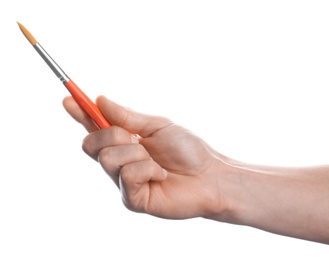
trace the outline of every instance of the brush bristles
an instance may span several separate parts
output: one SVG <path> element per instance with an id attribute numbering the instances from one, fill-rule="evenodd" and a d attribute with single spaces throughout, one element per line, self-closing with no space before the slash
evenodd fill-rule
<path id="1" fill-rule="evenodd" d="M 21 23 L 17 22 L 20 29 L 27 39 L 32 45 L 35 45 L 37 42 L 35 38 L 33 36 Z"/>

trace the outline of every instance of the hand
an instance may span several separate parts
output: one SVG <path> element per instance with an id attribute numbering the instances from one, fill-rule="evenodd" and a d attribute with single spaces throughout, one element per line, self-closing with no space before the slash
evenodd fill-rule
<path id="1" fill-rule="evenodd" d="M 86 128 L 90 134 L 83 140 L 83 150 L 92 158 L 98 161 L 121 191 L 124 205 L 132 211 L 142 212 L 164 218 L 179 219 L 197 217 L 207 217 L 224 211 L 225 203 L 221 194 L 219 173 L 223 171 L 225 166 L 219 158 L 219 154 L 201 139 L 189 131 L 175 124 L 166 118 L 141 114 L 125 108 L 101 96 L 95 102 L 112 126 L 110 128 L 98 130 L 91 119 L 85 114 L 71 97 L 64 98 L 63 104 L 68 113 Z"/>
<path id="2" fill-rule="evenodd" d="M 91 133 L 83 140 L 83 149 L 91 157 L 99 162 L 121 191 L 124 205 L 131 210 L 169 219 L 180 219 L 196 217 L 202 217 L 224 222 L 249 226 L 275 233 L 329 244 L 329 230 L 322 227 L 329 226 L 329 188 L 328 181 L 329 166 L 290 168 L 253 165 L 233 160 L 220 154 L 214 150 L 202 140 L 189 131 L 175 124 L 166 118 L 141 114 L 125 108 L 112 102 L 104 97 L 99 97 L 96 103 L 104 115 L 112 125 L 110 128 L 99 130 L 92 121 L 80 108 L 71 97 L 64 99 L 63 103 L 68 113 L 85 127 Z"/>

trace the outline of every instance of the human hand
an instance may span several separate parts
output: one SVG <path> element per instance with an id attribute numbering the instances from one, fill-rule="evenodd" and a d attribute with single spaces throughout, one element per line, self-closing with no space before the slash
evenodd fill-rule
<path id="1" fill-rule="evenodd" d="M 197 217 L 203 217 L 219 221 L 250 226 L 278 234 L 321 242 L 329 244 L 329 236 L 328 229 L 322 229 L 329 224 L 328 211 L 329 207 L 322 206 L 328 204 L 328 178 L 329 166 L 292 168 L 288 168 L 252 165 L 233 160 L 218 153 L 202 140 L 189 131 L 175 124 L 166 118 L 142 114 L 125 108 L 103 97 L 99 97 L 96 103 L 108 121 L 113 125 L 109 128 L 98 130 L 94 123 L 80 108 L 71 96 L 64 99 L 63 104 L 68 113 L 85 127 L 91 133 L 83 140 L 83 149 L 92 158 L 98 161 L 121 191 L 124 205 L 132 211 L 141 212 L 168 219 L 181 219 Z M 323 203 L 313 203 L 319 200 Z"/>
<path id="2" fill-rule="evenodd" d="M 64 107 L 69 114 L 86 128 L 90 134 L 83 140 L 83 150 L 92 158 L 98 161 L 120 190 L 122 194 L 123 203 L 129 210 L 146 213 L 164 218 L 179 219 L 198 217 L 207 217 L 224 211 L 225 206 L 220 187 L 220 174 L 226 167 L 219 158 L 219 154 L 201 139 L 186 129 L 175 124 L 166 118 L 142 114 L 125 108 L 101 96 L 97 99 L 96 103 L 108 121 L 113 125 L 109 128 L 98 130 L 94 123 L 79 107 L 72 97 L 68 97 L 63 100 Z"/>

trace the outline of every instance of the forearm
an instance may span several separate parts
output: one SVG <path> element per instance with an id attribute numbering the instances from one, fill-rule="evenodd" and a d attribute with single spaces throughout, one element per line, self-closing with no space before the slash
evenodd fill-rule
<path id="1" fill-rule="evenodd" d="M 329 166 L 301 168 L 286 168 L 259 166 L 245 164 L 228 160 L 228 165 L 226 175 L 220 178 L 221 186 L 223 190 L 222 194 L 227 202 L 227 209 L 226 213 L 222 215 L 218 215 L 215 219 L 237 224 L 246 225 L 279 234 L 309 240 L 316 241 L 329 244 Z"/>

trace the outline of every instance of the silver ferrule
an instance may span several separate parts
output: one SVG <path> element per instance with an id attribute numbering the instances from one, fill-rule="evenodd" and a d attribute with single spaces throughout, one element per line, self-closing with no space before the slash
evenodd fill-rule
<path id="1" fill-rule="evenodd" d="M 36 43 L 34 46 L 35 49 L 56 75 L 62 82 L 63 84 L 69 81 L 70 79 L 65 73 L 57 64 L 51 57 L 43 48 L 39 43 Z"/>

